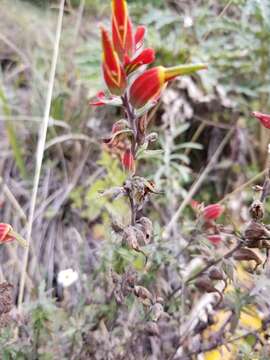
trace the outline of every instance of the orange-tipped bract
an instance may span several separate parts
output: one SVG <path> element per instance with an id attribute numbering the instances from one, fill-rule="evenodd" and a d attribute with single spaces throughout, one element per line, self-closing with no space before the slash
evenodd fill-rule
<path id="1" fill-rule="evenodd" d="M 113 44 L 115 49 L 119 56 L 120 60 L 124 60 L 123 59 L 125 55 L 132 56 L 134 49 L 134 40 L 133 35 L 132 24 L 129 18 L 127 4 L 125 0 L 112 0 L 112 30 Z"/>
<path id="2" fill-rule="evenodd" d="M 117 54 L 114 50 L 108 32 L 101 26 L 102 41 L 103 51 L 103 64 L 102 64 L 104 79 L 108 88 L 112 94 L 117 95 L 122 95 L 125 90 L 127 84 L 126 81 L 126 76 Z"/>

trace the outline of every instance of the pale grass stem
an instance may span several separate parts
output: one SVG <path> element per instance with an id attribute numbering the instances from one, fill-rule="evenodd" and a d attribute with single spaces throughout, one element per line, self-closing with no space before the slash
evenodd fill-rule
<path id="1" fill-rule="evenodd" d="M 20 285 L 18 302 L 18 306 L 19 310 L 21 310 L 24 294 L 29 254 L 34 216 L 37 198 L 39 184 L 44 153 L 47 132 L 50 116 L 51 103 L 52 99 L 56 69 L 59 50 L 62 27 L 64 8 L 65 0 L 60 0 L 60 4 L 59 11 L 54 48 L 50 74 L 48 90 L 47 94 L 45 107 L 43 121 L 41 127 L 39 139 L 37 149 L 36 159 L 36 163 L 33 187 L 31 200 L 30 205 L 29 216 L 27 226 L 27 234 L 26 238 L 27 242 L 27 247 L 24 254 Z"/>

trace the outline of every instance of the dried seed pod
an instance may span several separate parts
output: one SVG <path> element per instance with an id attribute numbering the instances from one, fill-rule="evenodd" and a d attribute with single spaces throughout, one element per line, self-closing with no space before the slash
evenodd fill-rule
<path id="1" fill-rule="evenodd" d="M 218 293 L 218 294 L 220 298 L 217 304 L 215 305 L 218 306 L 223 300 L 223 294 L 217 289 L 216 289 L 212 283 L 211 279 L 207 276 L 202 276 L 194 282 L 195 286 L 201 291 L 209 293 L 214 293 L 214 292 Z"/>
<path id="2" fill-rule="evenodd" d="M 129 271 L 126 276 L 126 281 L 127 285 L 131 288 L 134 288 L 135 284 L 137 280 L 137 273 L 133 271 Z"/>
<path id="3" fill-rule="evenodd" d="M 114 284 L 118 284 L 116 283 L 120 282 L 121 278 L 121 276 L 115 272 L 111 270 L 111 277 Z"/>
<path id="4" fill-rule="evenodd" d="M 134 288 L 134 293 L 144 304 L 149 306 L 151 305 L 153 301 L 153 297 L 149 290 L 142 286 L 140 286 L 136 285 Z"/>
<path id="5" fill-rule="evenodd" d="M 12 293 L 13 285 L 10 284 L 6 282 L 0 284 L 0 315 L 6 313 L 10 312 L 13 306 L 13 300 Z"/>
<path id="6" fill-rule="evenodd" d="M 207 276 L 201 276 L 200 278 L 195 281 L 195 286 L 200 290 L 204 292 L 212 293 L 217 291 L 216 289 L 212 283 L 211 279 Z"/>
<path id="7" fill-rule="evenodd" d="M 262 261 L 256 253 L 251 250 L 247 248 L 241 248 L 234 253 L 233 256 L 234 259 L 240 261 L 250 261 L 252 260 L 256 262 L 256 267 L 255 265 L 254 271 L 262 262 Z"/>
<path id="8" fill-rule="evenodd" d="M 127 246 L 132 249 L 142 254 L 145 258 L 145 266 L 148 260 L 148 257 L 143 250 L 140 249 L 138 239 L 138 233 L 137 229 L 133 226 L 130 225 L 125 228 L 123 233 L 122 244 Z M 144 235 L 142 234 L 141 234 L 142 236 Z"/>
<path id="9" fill-rule="evenodd" d="M 141 246 L 145 246 L 146 244 L 146 237 L 144 233 L 142 228 L 136 224 L 136 227 L 135 225 L 134 230 L 136 234 L 137 241 L 140 247 Z"/>
<path id="10" fill-rule="evenodd" d="M 270 232 L 264 225 L 253 220 L 251 221 L 250 221 L 244 233 L 245 238 L 248 240 L 255 240 L 270 239 Z"/>
<path id="11" fill-rule="evenodd" d="M 164 304 L 164 299 L 161 297 L 157 297 L 156 302 L 162 304 Z"/>
<path id="12" fill-rule="evenodd" d="M 138 240 L 137 242 L 136 232 L 133 226 L 127 226 L 124 230 L 123 238 L 122 240 L 123 244 L 129 246 L 127 247 L 131 248 L 135 250 L 137 250 L 139 249 Z"/>
<path id="13" fill-rule="evenodd" d="M 264 205 L 260 200 L 255 200 L 251 205 L 249 209 L 250 216 L 251 216 L 253 220 L 258 221 L 262 220 L 264 217 L 265 212 Z"/>
<path id="14" fill-rule="evenodd" d="M 148 244 L 150 243 L 153 231 L 153 226 L 152 222 L 149 218 L 145 217 L 141 217 L 138 222 L 139 225 L 141 225 L 142 230 L 145 235 L 146 240 L 146 244 Z"/>
<path id="15" fill-rule="evenodd" d="M 222 272 L 223 271 L 221 271 L 215 266 L 213 266 L 209 271 L 208 275 L 210 279 L 215 280 L 224 280 L 224 276 Z"/>
<path id="16" fill-rule="evenodd" d="M 151 310 L 152 320 L 154 321 L 158 321 L 161 316 L 163 315 L 164 311 L 164 310 L 163 306 L 159 303 L 155 303 L 152 307 Z"/>
<path id="17" fill-rule="evenodd" d="M 117 233 L 122 233 L 124 229 L 124 226 L 119 222 L 115 219 L 112 219 L 111 226 L 114 232 Z"/>
<path id="18" fill-rule="evenodd" d="M 124 296 L 120 285 L 118 284 L 115 288 L 113 292 L 114 297 L 116 302 L 118 305 L 122 305 L 124 301 Z"/>
<path id="19" fill-rule="evenodd" d="M 153 321 L 149 321 L 145 326 L 145 330 L 149 335 L 154 336 L 160 336 L 160 333 L 159 328 L 156 322 Z"/>

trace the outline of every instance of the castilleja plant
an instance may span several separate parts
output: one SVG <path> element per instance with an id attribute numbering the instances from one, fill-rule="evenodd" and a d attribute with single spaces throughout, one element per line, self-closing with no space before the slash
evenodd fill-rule
<path id="1" fill-rule="evenodd" d="M 145 66 L 154 62 L 155 58 L 155 51 L 151 48 L 144 48 L 144 41 L 147 29 L 143 26 L 139 26 L 135 30 L 128 14 L 127 4 L 125 0 L 112 0 L 112 25 L 111 34 L 102 26 L 100 26 L 103 52 L 102 59 L 102 71 L 107 90 L 98 92 L 95 100 L 90 103 L 91 105 L 100 106 L 107 104 L 120 106 L 124 109 L 125 115 L 125 120 L 119 120 L 113 127 L 111 135 L 103 141 L 113 150 L 118 153 L 122 163 L 123 168 L 129 172 L 132 178 L 136 171 L 136 158 L 140 147 L 147 149 L 148 144 L 158 139 L 155 134 L 147 134 L 148 121 L 147 114 L 148 110 L 156 104 L 168 82 L 182 75 L 187 75 L 208 67 L 204 64 L 181 65 L 167 68 L 162 66 L 154 67 L 145 71 Z"/>
<path id="2" fill-rule="evenodd" d="M 107 147 L 118 155 L 124 169 L 129 175 L 123 187 L 103 192 L 111 195 L 113 199 L 125 195 L 129 198 L 131 210 L 131 218 L 130 225 L 126 228 L 122 227 L 119 231 L 122 233 L 123 243 L 134 250 L 142 252 L 141 247 L 150 241 L 152 224 L 148 218 L 138 218 L 138 212 L 141 211 L 149 195 L 157 192 L 155 184 L 141 177 L 136 174 L 138 152 L 146 150 L 149 144 L 157 140 L 157 133 L 147 133 L 148 127 L 148 111 L 156 104 L 167 84 L 178 76 L 191 74 L 199 70 L 208 68 L 205 64 L 182 65 L 171 67 L 156 66 L 146 70 L 146 66 L 154 62 L 155 58 L 155 51 L 151 48 L 144 48 L 144 41 L 147 29 L 143 26 L 139 26 L 135 30 L 128 13 L 126 0 L 112 0 L 112 7 L 111 34 L 102 26 L 100 26 L 103 52 L 102 57 L 102 70 L 104 81 L 107 89 L 98 93 L 95 100 L 89 103 L 94 106 L 111 105 L 120 106 L 124 109 L 125 118 L 119 120 L 114 124 L 110 135 L 102 140 Z"/>
<path id="3" fill-rule="evenodd" d="M 150 219 L 140 214 L 150 194 L 159 194 L 154 182 L 137 175 L 138 163 L 138 154 L 146 150 L 150 144 L 156 141 L 159 136 L 155 133 L 148 133 L 149 122 L 148 113 L 151 108 L 156 105 L 168 83 L 179 76 L 188 75 L 207 68 L 206 64 L 187 64 L 170 67 L 158 66 L 145 69 L 155 61 L 155 51 L 151 48 L 144 48 L 144 41 L 147 29 L 143 26 L 139 26 L 135 29 L 129 17 L 126 0 L 112 0 L 112 25 L 111 34 L 102 26 L 100 26 L 103 53 L 102 58 L 102 71 L 106 90 L 100 91 L 90 103 L 93 106 L 113 105 L 122 107 L 125 116 L 117 121 L 112 127 L 111 134 L 103 139 L 103 143 L 113 152 L 118 155 L 122 165 L 128 176 L 124 184 L 112 189 L 107 189 L 103 192 L 103 196 L 109 196 L 112 200 L 125 195 L 130 202 L 131 220 L 125 225 L 113 222 L 111 227 L 120 237 L 124 247 L 143 254 L 147 263 L 148 255 L 141 249 L 152 241 L 153 234 L 153 227 Z M 159 331 L 156 323 L 163 312 L 162 299 L 144 287 L 137 284 L 137 277 L 129 267 L 120 271 L 112 272 L 112 278 L 114 285 L 114 296 L 117 303 L 121 304 L 130 292 L 135 296 L 145 305 L 151 307 L 155 314 L 147 325 L 153 334 Z M 204 215 L 216 218 L 223 212 L 215 207 L 213 212 L 209 211 Z"/>

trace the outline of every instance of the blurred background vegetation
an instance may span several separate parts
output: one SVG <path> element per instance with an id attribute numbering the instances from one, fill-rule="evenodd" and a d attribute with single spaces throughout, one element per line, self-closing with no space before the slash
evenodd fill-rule
<path id="1" fill-rule="evenodd" d="M 113 158 L 102 148 L 100 139 L 109 133 L 112 123 L 121 116 L 115 108 L 93 109 L 88 105 L 89 101 L 103 86 L 100 70 L 101 51 L 98 24 L 102 22 L 109 27 L 110 13 L 110 1 L 86 0 L 67 0 L 45 153 L 33 231 L 33 238 L 28 271 L 26 300 L 32 299 L 25 311 L 29 315 L 20 343 L 8 344 L 12 330 L 6 329 L 0 338 L 0 357 L 4 359 L 53 359 L 61 348 L 61 359 L 107 359 L 108 346 L 96 358 L 90 351 L 87 336 L 102 319 L 108 329 L 112 326 L 118 310 L 108 295 L 108 272 L 112 265 L 133 261 L 137 268 L 142 270 L 143 259 L 127 252 L 115 245 L 110 226 L 111 217 L 125 222 L 127 206 L 123 200 L 113 203 L 99 197 L 99 192 L 110 186 L 120 185 L 126 179 L 118 160 Z M 163 150 L 149 153 L 149 158 L 141 160 L 140 173 L 157 183 L 163 194 L 152 200 L 147 209 L 154 222 L 156 238 L 148 250 L 153 253 L 151 272 L 141 274 L 143 284 L 154 284 L 155 278 L 159 277 L 158 291 L 165 295 L 175 285 L 180 264 L 175 256 L 183 247 L 181 236 L 176 232 L 170 243 L 161 243 L 159 234 L 175 213 L 193 182 L 212 157 L 221 141 L 232 127 L 237 127 L 227 144 L 223 154 L 196 195 L 196 199 L 208 203 L 218 201 L 265 168 L 269 136 L 249 114 L 254 109 L 270 114 L 270 46 L 270 4 L 268 0 L 165 0 L 129 0 L 130 10 L 136 24 L 145 24 L 148 28 L 147 45 L 155 48 L 157 52 L 156 64 L 171 65 L 188 62 L 204 62 L 209 64 L 209 70 L 191 78 L 183 78 L 170 85 L 164 94 L 160 106 L 152 112 L 152 129 L 160 134 L 160 141 L 152 150 Z M 25 234 L 34 175 L 37 140 L 44 109 L 53 49 L 58 10 L 57 1 L 35 0 L 0 0 L 0 130 L 2 135 L 0 146 L 0 204 L 1 222 L 11 223 L 18 232 Z M 23 250 L 13 245 L 0 248 L 1 277 L 18 287 Z M 240 227 L 247 218 L 247 208 L 253 196 L 252 188 L 248 187 L 226 202 L 236 226 Z M 56 282 L 57 272 L 67 268 L 78 270 L 80 280 L 65 294 L 60 294 Z M 191 209 L 186 208 L 184 233 L 188 232 L 193 221 Z M 51 299 L 59 296 L 58 303 Z M 100 340 L 96 334 L 95 344 Z"/>

